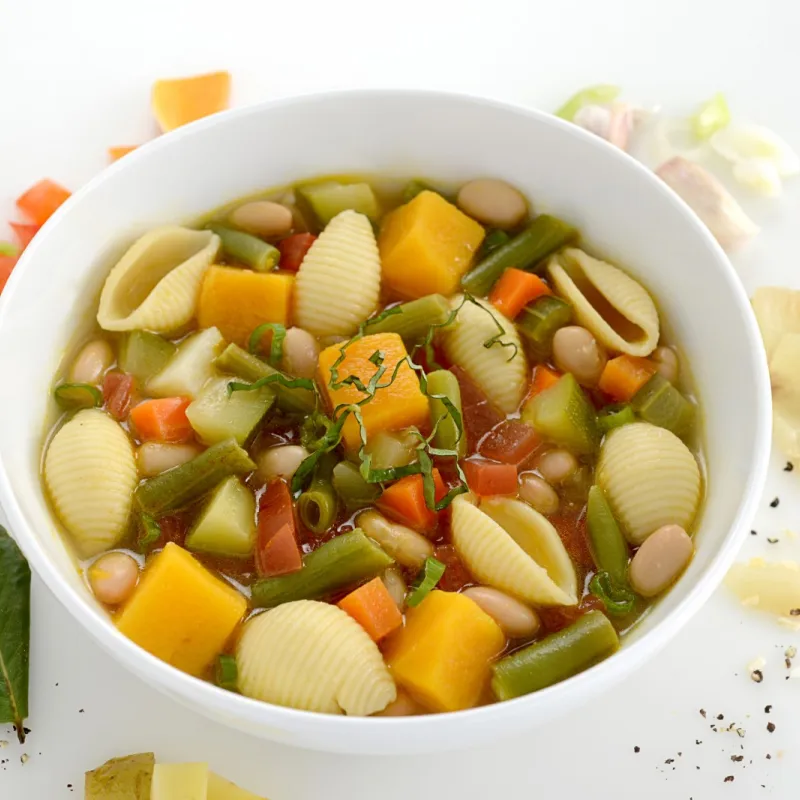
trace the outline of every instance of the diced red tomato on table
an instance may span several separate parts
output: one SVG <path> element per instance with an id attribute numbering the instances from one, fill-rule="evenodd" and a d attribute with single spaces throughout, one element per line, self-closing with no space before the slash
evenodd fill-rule
<path id="1" fill-rule="evenodd" d="M 3 290 L 18 260 L 18 256 L 4 256 L 0 255 L 0 293 Z"/>
<path id="2" fill-rule="evenodd" d="M 49 179 L 43 179 L 31 187 L 16 200 L 17 207 L 39 226 L 43 225 L 52 215 L 71 195 L 68 190 Z"/>
<path id="3" fill-rule="evenodd" d="M 24 251 L 40 228 L 40 225 L 15 222 L 10 222 L 9 225 L 13 230 L 21 251 Z"/>

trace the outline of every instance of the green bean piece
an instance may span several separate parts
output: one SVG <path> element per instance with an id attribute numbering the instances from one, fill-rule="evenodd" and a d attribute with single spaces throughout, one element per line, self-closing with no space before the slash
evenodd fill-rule
<path id="1" fill-rule="evenodd" d="M 448 370 L 438 370 L 427 374 L 427 391 L 429 398 L 431 425 L 437 429 L 432 443 L 437 448 L 457 451 L 459 458 L 465 458 L 467 450 L 466 433 L 464 427 L 460 387 L 456 376 Z M 455 419 L 443 401 L 433 396 L 442 395 L 448 399 L 459 415 L 459 419 Z"/>
<path id="2" fill-rule="evenodd" d="M 694 407 L 668 380 L 656 372 L 633 397 L 630 404 L 640 418 L 652 424 L 666 429 L 678 436 L 684 436 L 690 430 L 694 420 L 695 411 Z"/>
<path id="3" fill-rule="evenodd" d="M 232 656 L 228 654 L 222 654 L 218 656 L 215 664 L 214 679 L 215 683 L 222 688 L 231 691 L 236 692 L 238 683 L 238 669 L 236 659 Z"/>
<path id="4" fill-rule="evenodd" d="M 572 317 L 572 309 L 568 302 L 554 296 L 546 295 L 539 298 L 524 308 L 516 320 L 518 331 L 529 346 L 534 356 L 539 360 L 546 360 L 551 355 L 553 339 L 557 330 L 569 324 Z"/>
<path id="5" fill-rule="evenodd" d="M 504 245 L 495 250 L 482 260 L 462 278 L 461 285 L 464 290 L 475 296 L 485 296 L 507 267 L 512 267 L 529 271 L 537 271 L 537 266 L 546 258 L 565 244 L 575 240 L 578 234 L 575 228 L 558 218 L 544 214 L 531 221 L 527 227 Z"/>
<path id="6" fill-rule="evenodd" d="M 361 582 L 374 578 L 395 562 L 359 529 L 335 537 L 304 557 L 302 570 L 293 573 L 257 581 L 252 588 L 252 601 L 254 606 L 270 608 L 287 602 L 304 599 L 320 599 Z"/>
<path id="7" fill-rule="evenodd" d="M 608 657 L 619 649 L 619 636 L 609 620 L 601 611 L 593 610 L 583 615 L 571 625 L 501 659 L 491 666 L 491 687 L 498 700 L 508 700 L 540 690 L 580 673 Z"/>
<path id="8" fill-rule="evenodd" d="M 478 252 L 477 259 L 481 260 L 509 242 L 512 237 L 505 230 L 495 229 L 488 232 Z"/>
<path id="9" fill-rule="evenodd" d="M 316 535 L 322 534 L 329 530 L 335 521 L 337 510 L 337 499 L 332 482 L 332 473 L 337 460 L 333 453 L 326 453 L 319 460 L 315 468 L 314 474 L 308 487 L 300 496 L 297 501 L 297 510 L 301 520 L 306 528 Z"/>
<path id="10" fill-rule="evenodd" d="M 342 461 L 333 468 L 332 481 L 334 489 L 347 510 L 352 511 L 369 506 L 377 499 L 381 492 L 379 485 L 371 484 L 364 480 L 359 468 L 351 462 Z"/>
<path id="11" fill-rule="evenodd" d="M 253 382 L 271 375 L 284 374 L 279 371 L 237 345 L 231 343 L 215 360 L 215 366 L 222 371 L 228 372 L 244 380 Z M 305 416 L 311 414 L 316 409 L 316 400 L 314 392 L 301 388 L 292 389 L 274 382 L 270 387 L 275 390 L 277 407 L 282 411 L 288 414 L 300 414 Z M 292 379 L 285 375 L 287 381 Z"/>
<path id="12" fill-rule="evenodd" d="M 423 340 L 433 325 L 441 325 L 447 320 L 451 312 L 450 306 L 446 298 L 439 294 L 431 294 L 415 300 L 395 306 L 365 323 L 364 328 L 364 334 L 372 334 L 392 332 L 400 335 L 408 347 Z"/>
<path id="13" fill-rule="evenodd" d="M 122 343 L 119 356 L 119 366 L 122 371 L 132 375 L 140 384 L 144 384 L 152 377 L 162 371 L 175 352 L 176 346 L 171 342 L 156 334 L 146 331 L 136 330 L 127 334 Z"/>
<path id="14" fill-rule="evenodd" d="M 635 422 L 635 416 L 633 410 L 629 404 L 614 404 L 605 407 L 598 413 L 597 418 L 598 427 L 601 433 L 604 434 L 615 428 L 634 422 Z"/>
<path id="15" fill-rule="evenodd" d="M 276 267 L 280 259 L 280 251 L 272 245 L 255 236 L 217 224 L 209 224 L 207 227 L 220 237 L 224 253 L 236 261 L 251 267 L 256 272 L 269 272 Z"/>
<path id="16" fill-rule="evenodd" d="M 212 446 L 190 461 L 140 483 L 135 492 L 135 498 L 141 511 L 156 517 L 185 507 L 216 487 L 225 478 L 234 474 L 242 475 L 255 470 L 256 466 L 245 451 L 232 438 Z"/>
<path id="17" fill-rule="evenodd" d="M 598 571 L 605 571 L 619 587 L 628 587 L 627 573 L 630 554 L 628 546 L 601 488 L 595 484 L 589 491 L 586 522 L 590 549 Z"/>
<path id="18" fill-rule="evenodd" d="M 66 410 L 97 407 L 102 405 L 103 401 L 103 395 L 97 387 L 88 384 L 80 383 L 62 383 L 54 389 L 54 397 L 59 406 Z"/>
<path id="19" fill-rule="evenodd" d="M 624 617 L 631 613 L 636 603 L 636 595 L 626 586 L 619 585 L 605 570 L 594 574 L 589 583 L 589 589 L 591 593 L 602 601 L 607 614 L 616 617 Z"/>
<path id="20" fill-rule="evenodd" d="M 569 373 L 562 376 L 555 384 L 529 400 L 523 408 L 521 417 L 523 422 L 531 424 L 541 436 L 577 454 L 593 454 L 599 445 L 600 438 L 594 409 L 573 375 Z"/>

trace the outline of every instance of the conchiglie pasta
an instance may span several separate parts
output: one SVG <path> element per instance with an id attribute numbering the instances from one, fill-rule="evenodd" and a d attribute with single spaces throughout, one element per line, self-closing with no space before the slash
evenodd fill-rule
<path id="1" fill-rule="evenodd" d="M 571 303 L 577 321 L 593 333 L 600 342 L 611 350 L 637 356 L 648 356 L 658 344 L 660 327 L 657 309 L 648 292 L 635 280 L 620 269 L 606 262 L 594 258 L 577 248 L 567 248 L 552 258 L 548 266 L 549 276 L 559 294 Z"/>
<path id="2" fill-rule="evenodd" d="M 366 716 L 382 710 L 396 698 L 396 687 L 378 648 L 361 626 L 338 607 L 322 602 L 303 600 L 284 604 L 256 616 L 245 624 L 237 648 L 238 688 L 245 696 L 291 708 L 327 713 Z"/>
<path id="3" fill-rule="evenodd" d="M 91 557 L 117 545 L 127 531 L 134 490 L 138 480 L 132 445 L 122 428 L 103 411 L 92 409 L 79 412 L 56 433 L 47 450 L 44 465 L 45 482 L 57 514 L 68 531 L 82 556 Z"/>
<path id="4" fill-rule="evenodd" d="M 359 325 L 376 310 L 380 294 L 381 264 L 375 236 L 369 219 L 364 215 L 347 209 L 332 219 L 311 247 L 302 262 L 295 284 L 295 313 L 297 325 L 318 336 L 350 336 L 358 330 Z"/>
<path id="5" fill-rule="evenodd" d="M 471 378 L 499 410 L 507 414 L 516 410 L 523 398 L 528 383 L 528 365 L 517 330 L 512 323 L 485 301 L 463 302 L 463 296 L 458 295 L 451 300 L 451 307 L 455 309 L 461 306 L 456 319 L 442 334 L 445 353 L 451 362 L 464 369 Z M 484 347 L 485 343 L 500 332 L 498 325 L 502 327 L 503 334 L 499 342 L 490 347 Z"/>
<path id="6" fill-rule="evenodd" d="M 596 481 L 605 493 L 614 514 L 631 544 L 639 545 L 662 525 L 676 524 L 688 531 L 697 513 L 701 491 L 701 475 L 696 459 L 683 442 L 668 430 L 642 422 L 629 424 L 613 430 L 606 438 L 602 446 L 597 466 Z"/>
<path id="7" fill-rule="evenodd" d="M 97 317 L 98 322 L 103 329 L 111 331 L 126 331 L 144 329 L 159 333 L 168 333 L 179 330 L 195 316 L 198 295 L 205 273 L 216 257 L 220 246 L 220 237 L 209 231 L 199 231 L 177 226 L 164 226 L 149 232 L 134 243 L 111 271 L 102 290 Z"/>
<path id="8" fill-rule="evenodd" d="M 557 564 L 552 574 L 504 528 L 478 507 L 466 496 L 462 495 L 453 500 L 451 529 L 453 542 L 459 555 L 474 577 L 482 583 L 507 592 L 529 603 L 544 606 L 575 605 L 577 601 L 574 569 L 570 576 L 561 556 L 554 558 L 554 545 L 552 541 L 540 542 L 534 551 L 546 557 L 550 565 Z M 540 536 L 541 528 L 527 532 L 519 537 L 529 548 L 531 539 L 548 537 Z M 519 524 L 512 511 L 503 516 L 502 510 L 495 508 L 501 518 L 510 517 L 516 529 Z"/>

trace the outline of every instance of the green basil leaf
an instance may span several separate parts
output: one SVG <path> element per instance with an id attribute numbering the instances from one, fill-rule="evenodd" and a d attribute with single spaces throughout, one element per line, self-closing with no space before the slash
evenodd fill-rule
<path id="1" fill-rule="evenodd" d="M 140 518 L 141 526 L 141 532 L 137 541 L 137 548 L 139 552 L 146 553 L 151 549 L 160 538 L 162 532 L 158 521 L 151 515 L 146 513 L 142 513 Z"/>
<path id="2" fill-rule="evenodd" d="M 277 323 L 263 323 L 255 328 L 249 339 L 248 348 L 251 354 L 258 355 L 261 351 L 261 343 L 264 336 L 268 331 L 272 332 L 268 362 L 273 367 L 278 368 L 283 356 L 283 344 L 287 334 L 287 330 L 284 325 Z"/>

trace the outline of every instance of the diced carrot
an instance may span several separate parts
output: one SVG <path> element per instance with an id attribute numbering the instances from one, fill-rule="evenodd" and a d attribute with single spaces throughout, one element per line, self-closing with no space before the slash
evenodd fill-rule
<path id="1" fill-rule="evenodd" d="M 103 396 L 106 409 L 116 420 L 121 421 L 127 416 L 132 396 L 134 380 L 131 375 L 117 371 L 111 371 L 106 374 L 103 384 Z"/>
<path id="2" fill-rule="evenodd" d="M 130 418 L 141 440 L 170 443 L 190 442 L 194 437 L 194 432 L 186 414 L 186 410 L 191 401 L 187 398 L 181 397 L 164 398 L 147 400 L 135 406 L 130 413 Z"/>
<path id="3" fill-rule="evenodd" d="M 529 400 L 553 385 L 562 377 L 561 373 L 543 364 L 539 364 L 534 369 L 531 385 L 527 398 Z"/>
<path id="4" fill-rule="evenodd" d="M 11 222 L 9 224 L 14 232 L 19 245 L 23 252 L 40 228 L 40 225 Z"/>
<path id="5" fill-rule="evenodd" d="M 339 602 L 338 606 L 359 623 L 374 641 L 379 641 L 397 629 L 402 625 L 403 619 L 397 605 L 379 576 L 350 593 Z"/>
<path id="6" fill-rule="evenodd" d="M 18 260 L 18 256 L 0 256 L 0 293 L 2 292 Z"/>
<path id="7" fill-rule="evenodd" d="M 646 358 L 623 355 L 608 361 L 600 377 L 598 385 L 599 389 L 614 400 L 620 402 L 627 402 L 650 379 L 657 369 L 655 364 Z"/>
<path id="8" fill-rule="evenodd" d="M 29 189 L 16 200 L 16 206 L 38 225 L 43 225 L 49 218 L 71 195 L 69 191 L 53 181 L 48 179 L 43 179 Z"/>
<path id="9" fill-rule="evenodd" d="M 518 466 L 528 458 L 542 441 L 532 426 L 518 420 L 505 420 L 488 434 L 481 443 L 479 451 L 481 455 L 488 459 Z"/>
<path id="10" fill-rule="evenodd" d="M 425 503 L 423 477 L 420 473 L 402 478 L 384 490 L 377 502 L 378 507 L 385 513 L 397 521 L 421 532 L 428 531 L 435 527 L 439 515 L 429 508 Z M 448 490 L 438 470 L 434 468 L 433 475 L 435 486 L 435 498 L 437 503 L 446 495 Z"/>
<path id="11" fill-rule="evenodd" d="M 551 290 L 544 281 L 536 275 L 514 268 L 507 268 L 493 288 L 489 296 L 489 300 L 495 307 L 499 311 L 510 319 L 514 319 L 526 305 L 539 297 L 552 294 Z"/>
<path id="12" fill-rule="evenodd" d="M 306 254 L 317 237 L 309 233 L 298 233 L 287 237 L 281 240 L 277 245 L 281 255 L 279 266 L 281 269 L 297 272 Z"/>
<path id="13" fill-rule="evenodd" d="M 508 495 L 516 493 L 518 486 L 517 467 L 512 464 L 504 464 L 475 460 L 467 460 L 462 464 L 469 489 L 481 496 Z"/>
<path id="14" fill-rule="evenodd" d="M 292 498 L 288 485 L 281 479 L 274 479 L 267 487 L 260 500 L 258 519 L 258 532 L 255 553 L 255 563 L 258 574 L 263 577 L 271 577 L 299 571 L 302 567 L 302 556 L 297 539 L 297 529 Z"/>
<path id="15" fill-rule="evenodd" d="M 138 145 L 130 145 L 128 146 L 113 146 L 108 148 L 109 161 L 114 162 L 136 149 L 137 149 Z"/>

